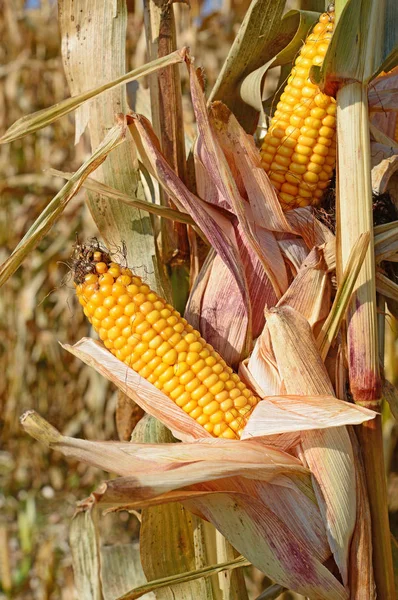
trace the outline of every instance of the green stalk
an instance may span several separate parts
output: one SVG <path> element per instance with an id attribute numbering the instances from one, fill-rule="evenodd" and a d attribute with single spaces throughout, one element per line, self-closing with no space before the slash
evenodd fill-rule
<path id="1" fill-rule="evenodd" d="M 338 156 L 337 206 L 337 264 L 339 277 L 346 265 L 351 250 L 359 235 L 365 232 L 370 232 L 370 245 L 356 283 L 347 318 L 347 357 L 349 372 L 350 389 L 355 402 L 379 412 L 381 405 L 381 381 L 379 369 L 379 354 L 376 303 L 376 279 L 374 251 L 369 123 L 367 97 L 367 84 L 381 58 L 378 54 L 378 38 L 383 30 L 384 2 L 378 3 L 377 7 L 367 0 L 362 0 L 354 7 L 353 3 L 348 4 L 343 14 L 339 39 L 344 40 L 343 32 L 351 16 L 351 38 L 343 52 L 334 56 L 334 65 L 339 87 L 337 94 Z M 395 598 L 394 578 L 390 543 L 381 423 L 381 417 L 360 426 L 359 433 L 365 468 L 372 522 L 373 564 L 378 598 Z M 336 19 L 346 3 L 342 0 L 336 4 Z"/>

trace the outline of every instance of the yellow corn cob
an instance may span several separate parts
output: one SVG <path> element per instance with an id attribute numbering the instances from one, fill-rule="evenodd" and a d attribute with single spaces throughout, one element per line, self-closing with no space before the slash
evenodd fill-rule
<path id="1" fill-rule="evenodd" d="M 330 9 L 327 13 L 321 15 L 318 23 L 308 37 L 297 58 L 262 145 L 261 151 L 262 165 L 269 175 L 270 179 L 277 190 L 282 205 L 285 209 L 318 204 L 328 184 L 335 166 L 336 156 L 336 104 L 334 99 L 321 92 L 317 86 L 310 81 L 309 74 L 312 65 L 321 65 L 333 32 L 334 24 L 334 12 Z"/>
<path id="2" fill-rule="evenodd" d="M 85 314 L 110 352 L 162 391 L 209 432 L 216 437 L 239 438 L 249 415 L 259 400 L 245 385 L 220 356 L 176 310 L 154 292 L 127 268 L 111 261 L 109 254 L 101 250 L 98 245 L 76 246 L 73 270 L 77 296 Z"/>

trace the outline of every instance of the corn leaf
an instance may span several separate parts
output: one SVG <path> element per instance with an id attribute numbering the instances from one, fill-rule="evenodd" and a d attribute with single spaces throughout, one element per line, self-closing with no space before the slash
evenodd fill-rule
<path id="1" fill-rule="evenodd" d="M 122 119 L 118 124 L 113 127 L 89 159 L 76 171 L 71 178 L 45 208 L 24 236 L 10 256 L 0 268 L 0 286 L 15 272 L 29 252 L 36 247 L 53 225 L 60 217 L 64 209 L 76 194 L 82 185 L 84 181 L 100 164 L 104 162 L 110 152 L 116 148 L 125 141 L 127 130 Z"/>
<path id="2" fill-rule="evenodd" d="M 285 4 L 285 0 L 279 0 L 270 3 L 264 0 L 253 0 L 247 12 L 210 96 L 210 101 L 220 100 L 228 106 L 246 131 L 252 133 L 257 125 L 258 115 L 258 109 L 250 109 L 240 95 L 240 86 L 245 77 L 270 61 L 281 51 L 288 46 L 298 29 L 300 19 L 295 15 L 291 15 L 285 20 L 281 19 Z M 286 56 L 286 60 L 290 57 Z"/>
<path id="3" fill-rule="evenodd" d="M 332 308 L 317 338 L 317 343 L 322 359 L 325 360 L 329 350 L 338 332 L 347 310 L 353 291 L 358 276 L 369 245 L 370 233 L 363 233 L 358 239 L 351 252 L 348 260 L 335 297 Z"/>
<path id="4" fill-rule="evenodd" d="M 144 585 L 134 589 L 120 597 L 116 600 L 135 600 L 142 597 L 145 594 L 150 591 L 154 592 L 166 587 L 179 584 L 176 590 L 180 590 L 180 584 L 195 581 L 200 578 L 208 577 L 226 570 L 230 570 L 247 566 L 250 566 L 251 563 L 242 557 L 240 557 L 235 560 L 215 565 L 204 567 L 191 572 L 182 573 L 162 578 L 155 581 L 151 581 Z M 178 598 L 182 597 L 179 593 Z"/>
<path id="5" fill-rule="evenodd" d="M 53 106 L 28 115 L 21 118 L 12 125 L 0 139 L 0 143 L 8 143 L 21 138 L 51 124 L 61 117 L 66 115 L 80 107 L 85 102 L 96 97 L 104 92 L 157 71 L 169 65 L 183 62 L 184 50 L 179 50 L 170 55 L 155 60 L 110 81 L 85 92 L 75 95 L 60 102 Z"/>
<path id="6" fill-rule="evenodd" d="M 194 221 L 188 214 L 144 200 L 132 197 L 114 188 L 89 177 L 81 185 L 86 189 L 106 197 L 113 200 L 119 200 L 128 205 L 164 218 L 183 223 L 194 225 Z M 74 174 L 53 169 L 49 172 L 55 176 L 70 180 Z"/>
<path id="7" fill-rule="evenodd" d="M 369 0 L 361 0 L 357 2 L 344 2 L 344 8 L 341 14 L 338 6 L 336 12 L 340 15 L 331 41 L 328 48 L 322 67 L 312 67 L 311 71 L 315 80 L 325 88 L 326 93 L 331 93 L 340 82 L 356 82 L 367 84 L 383 69 L 383 64 L 392 50 L 396 53 L 398 24 L 398 13 L 395 0 L 387 0 L 379 6 Z M 387 36 L 380 35 L 380 27 L 392 34 Z M 390 62 L 390 70 L 394 65 Z M 339 5 L 343 5 L 342 0 Z"/>
<path id="8" fill-rule="evenodd" d="M 271 99 L 264 100 L 263 95 L 264 81 L 269 70 L 277 66 L 286 65 L 290 66 L 297 54 L 309 30 L 318 19 L 319 14 L 315 12 L 300 10 L 290 10 L 283 16 L 281 24 L 287 36 L 294 34 L 290 42 L 273 58 L 269 60 L 253 71 L 246 76 L 241 83 L 240 90 L 241 99 L 255 110 L 260 116 L 259 122 L 263 123 L 265 118 L 264 113 L 265 106 L 269 106 Z M 278 101 L 278 91 L 276 96 L 272 96 L 272 104 L 275 105 Z"/>

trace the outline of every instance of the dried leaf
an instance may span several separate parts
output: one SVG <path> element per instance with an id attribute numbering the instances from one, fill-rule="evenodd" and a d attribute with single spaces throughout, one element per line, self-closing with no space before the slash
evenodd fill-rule
<path id="1" fill-rule="evenodd" d="M 126 34 L 128 15 L 126 2 L 120 1 L 104 3 L 100 0 L 90 0 L 90 15 L 87 19 L 87 0 L 58 0 L 60 30 L 62 37 L 62 58 L 65 72 L 72 95 L 79 97 L 89 88 L 94 88 L 94 94 L 102 84 L 106 87 L 108 81 L 123 81 L 126 70 Z M 146 281 L 150 287 L 162 292 L 162 270 L 157 268 L 157 257 L 151 216 L 121 202 L 110 202 L 100 194 L 87 192 L 87 204 L 101 236 L 108 248 L 126 248 L 127 264 L 134 265 L 136 257 L 140 256 L 140 262 L 146 275 Z M 95 148 L 113 123 L 115 113 L 129 113 L 129 108 L 125 86 L 118 86 L 107 90 L 80 108 L 76 115 L 76 136 L 78 140 L 87 123 L 90 137 L 91 149 Z M 125 144 L 110 155 L 110 159 L 96 172 L 96 178 L 130 196 L 143 200 L 144 192 L 140 175 L 136 147 L 129 135 Z M 166 63 L 183 58 L 185 51 L 167 58 Z M 98 57 L 101 57 L 101 69 L 98 68 Z"/>
<path id="2" fill-rule="evenodd" d="M 52 200 L 35 221 L 8 259 L 3 264 L 0 269 L 0 285 L 4 284 L 11 275 L 15 272 L 29 252 L 34 249 L 58 219 L 69 202 L 76 194 L 89 174 L 95 170 L 107 157 L 110 152 L 124 142 L 126 134 L 126 128 L 123 120 L 119 120 L 118 124 L 113 127 L 92 155 L 76 172 Z"/>
<path id="3" fill-rule="evenodd" d="M 278 303 L 277 307 L 288 306 L 293 308 L 306 318 L 313 330 L 317 325 L 325 320 L 329 312 L 331 298 L 331 288 L 328 273 L 328 267 L 324 258 L 323 248 L 314 247 L 301 266 L 296 276 L 284 295 Z"/>
<path id="4" fill-rule="evenodd" d="M 331 345 L 336 337 L 350 301 L 356 281 L 363 263 L 369 245 L 370 233 L 363 233 L 358 239 L 352 249 L 337 291 L 332 308 L 317 338 L 317 343 L 322 359 L 325 360 Z"/>
<path id="5" fill-rule="evenodd" d="M 376 414 L 372 411 L 337 399 L 333 396 L 323 395 L 277 395 L 262 397 L 261 401 L 255 408 L 249 419 L 242 435 L 242 439 L 249 439 L 255 437 L 310 430 L 326 429 L 350 424 L 355 425 L 374 418 Z"/>
<path id="6" fill-rule="evenodd" d="M 356 460 L 360 466 L 356 470 L 357 512 L 357 516 L 356 523 L 352 538 L 351 545 L 349 567 L 349 587 L 352 600 L 361 600 L 365 598 L 371 600 L 375 600 L 376 596 L 373 568 L 372 535 L 371 526 L 371 520 L 364 468 L 362 462 L 358 441 L 352 428 L 349 431 Z"/>
<path id="7" fill-rule="evenodd" d="M 153 580 L 144 585 L 134 589 L 120 597 L 116 600 L 134 600 L 142 597 L 148 592 L 155 592 L 165 587 L 178 585 L 179 586 L 184 583 L 194 581 L 200 578 L 208 577 L 217 573 L 246 566 L 250 566 L 251 563 L 242 557 L 235 559 L 235 560 L 215 565 L 208 566 L 194 571 L 173 575 L 159 579 L 155 581 Z M 184 597 L 179 593 L 180 586 L 175 589 L 179 599 Z"/>
<path id="8" fill-rule="evenodd" d="M 398 421 L 398 391 L 396 387 L 387 380 L 385 380 L 383 386 L 383 397 L 388 403 L 391 411 L 396 421 Z"/>
<path id="9" fill-rule="evenodd" d="M 110 546 L 103 546 L 101 549 L 101 576 L 104 600 L 113 600 L 123 594 L 126 594 L 133 586 L 145 586 L 146 579 L 141 566 L 140 557 L 140 550 L 139 543 L 135 542 L 130 544 L 121 544 Z M 155 594 L 150 591 L 141 596 L 144 600 L 156 600 Z"/>
<path id="10" fill-rule="evenodd" d="M 0 139 L 0 143 L 8 143 L 25 136 L 51 124 L 59 118 L 66 115 L 80 106 L 86 101 L 91 99 L 105 91 L 147 75 L 157 71 L 169 65 L 184 62 L 185 49 L 174 52 L 165 57 L 153 61 L 121 76 L 114 80 L 90 90 L 64 100 L 53 106 L 28 115 L 21 118 L 12 125 Z"/>
<path id="11" fill-rule="evenodd" d="M 103 600 L 101 577 L 101 560 L 97 516 L 95 508 L 92 510 L 78 512 L 74 517 L 71 524 L 70 533 L 70 545 L 71 549 L 76 590 L 80 598 L 87 600 Z"/>
<path id="12" fill-rule="evenodd" d="M 193 219 L 187 213 L 179 211 L 144 200 L 130 196 L 114 188 L 94 179 L 88 177 L 82 185 L 86 189 L 111 199 L 120 201 L 128 205 L 136 208 L 156 215 L 174 221 L 188 224 L 195 225 Z M 69 180 L 72 178 L 73 174 L 54 169 L 50 169 L 50 173 L 56 176 Z"/>

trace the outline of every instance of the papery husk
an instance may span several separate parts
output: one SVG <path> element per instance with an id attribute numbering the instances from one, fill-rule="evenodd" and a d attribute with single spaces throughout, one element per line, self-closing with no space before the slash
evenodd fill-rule
<path id="1" fill-rule="evenodd" d="M 350 541 L 356 522 L 356 497 L 355 480 L 356 466 L 349 436 L 346 428 L 341 427 L 302 433 L 302 456 L 311 470 L 314 488 L 327 532 L 329 542 L 344 583 L 348 583 Z M 302 316 L 289 307 L 273 308 L 267 315 L 267 323 L 279 371 L 287 393 L 294 394 L 319 394 L 334 395 L 334 391 L 317 348 L 308 323 Z"/>
<path id="2" fill-rule="evenodd" d="M 252 342 L 251 323 L 251 308 L 248 289 L 235 235 L 233 226 L 228 214 L 205 202 L 189 191 L 180 179 L 175 174 L 160 151 L 158 141 L 149 122 L 142 117 L 134 116 L 130 121 L 130 128 L 145 166 L 152 175 L 157 178 L 162 187 L 178 207 L 189 213 L 204 233 L 219 256 L 231 273 L 239 290 L 241 304 L 245 313 L 247 321 L 245 335 L 241 341 L 238 350 L 239 355 L 247 355 L 251 347 Z"/>
<path id="3" fill-rule="evenodd" d="M 149 508 L 141 511 L 140 544 L 141 563 L 148 582 L 199 569 L 209 564 L 206 554 L 206 547 L 203 528 L 204 523 L 199 518 L 188 511 L 179 503 L 167 503 L 169 504 Z M 157 600 L 170 600 L 176 596 L 181 600 L 193 600 L 198 597 L 207 600 L 216 600 L 216 596 L 212 593 L 211 582 L 207 577 L 181 583 L 176 588 L 170 580 L 169 585 L 158 590 L 156 594 Z M 147 414 L 134 431 L 131 441 L 134 445 L 142 445 L 167 444 L 175 444 L 175 439 L 167 428 L 159 421 Z M 180 552 L 183 547 L 185 552 Z"/>
<path id="4" fill-rule="evenodd" d="M 396 111 L 398 111 L 398 68 L 394 68 L 391 72 L 382 75 L 373 80 L 369 87 L 368 94 L 368 103 L 370 114 L 372 124 L 389 137 L 394 139 L 395 135 L 395 129 L 398 116 Z"/>
<path id="5" fill-rule="evenodd" d="M 308 475 L 308 471 L 297 458 L 270 446 L 260 440 L 248 440 L 242 441 L 212 438 L 199 440 L 194 443 L 166 444 L 140 444 L 121 442 L 95 442 L 63 436 L 34 411 L 27 411 L 21 419 L 22 425 L 29 434 L 64 454 L 106 470 L 131 479 L 131 490 L 137 489 L 136 499 L 156 496 L 183 486 L 239 475 L 264 481 L 271 481 L 275 477 L 284 474 Z M 140 490 L 140 478 L 146 482 Z M 160 478 L 162 471 L 165 475 L 163 482 Z"/>
<path id="6" fill-rule="evenodd" d="M 331 286 L 328 274 L 328 267 L 324 257 L 323 247 L 314 247 L 301 266 L 296 276 L 281 300 L 277 304 L 278 307 L 289 306 L 299 311 L 301 315 L 305 317 L 309 323 L 313 331 L 321 325 L 328 315 L 330 309 L 331 299 Z"/>
<path id="7" fill-rule="evenodd" d="M 247 313 L 242 303 L 242 298 L 235 279 L 217 254 L 211 262 L 206 261 L 191 292 L 185 312 L 185 316 L 194 327 L 201 331 L 202 336 L 222 355 L 229 365 L 236 368 L 241 360 L 241 353 L 239 349 L 242 348 L 248 326 Z M 277 299 L 270 283 L 256 255 L 244 246 L 241 240 L 239 226 L 235 230 L 242 262 L 245 271 L 251 305 L 253 307 L 251 324 L 253 337 L 259 336 L 264 324 L 264 305 L 275 305 Z"/>
<path id="8" fill-rule="evenodd" d="M 381 194 L 387 191 L 389 192 L 396 206 L 398 206 L 398 153 L 397 149 L 391 145 L 387 145 L 375 141 L 371 143 L 372 177 L 372 190 L 374 193 Z"/>
<path id="9" fill-rule="evenodd" d="M 88 338 L 84 338 L 74 346 L 64 345 L 63 347 L 89 365 L 93 367 L 102 375 L 111 381 L 123 392 L 143 408 L 149 414 L 159 419 L 171 429 L 178 439 L 189 440 L 212 437 L 208 432 L 181 409 L 168 397 L 130 368 L 115 357 L 100 343 Z"/>
<path id="10" fill-rule="evenodd" d="M 206 440 L 193 444 L 130 444 L 115 442 L 91 442 L 64 437 L 31 410 L 22 417 L 22 424 L 30 434 L 65 454 L 114 471 L 133 474 L 106 482 L 81 507 L 82 511 L 98 503 L 117 505 L 128 502 L 129 509 L 139 506 L 151 506 L 168 501 L 182 501 L 194 512 L 210 520 L 239 551 L 266 573 L 285 586 L 322 600 L 346 599 L 347 595 L 341 585 L 321 563 L 328 555 L 329 551 L 321 527 L 306 471 L 297 459 L 255 441 Z M 300 527 L 295 532 L 274 512 L 267 507 L 266 503 L 273 493 L 273 485 L 263 488 L 260 480 L 270 478 L 265 472 L 273 473 L 280 496 L 286 502 L 281 510 L 277 497 L 273 498 L 275 509 L 286 515 L 288 510 L 291 525 L 295 525 L 294 513 L 298 510 Z M 247 493 L 245 479 L 229 476 L 239 472 L 250 477 L 251 465 L 257 482 Z M 299 500 L 300 495 L 307 488 L 307 510 Z M 171 491 L 177 486 L 186 488 L 176 493 Z M 307 482 L 303 488 L 300 482 L 301 478 Z M 224 476 L 217 482 L 217 473 Z M 250 464 L 251 454 L 256 462 Z M 197 459 L 189 462 L 189 456 Z"/>

